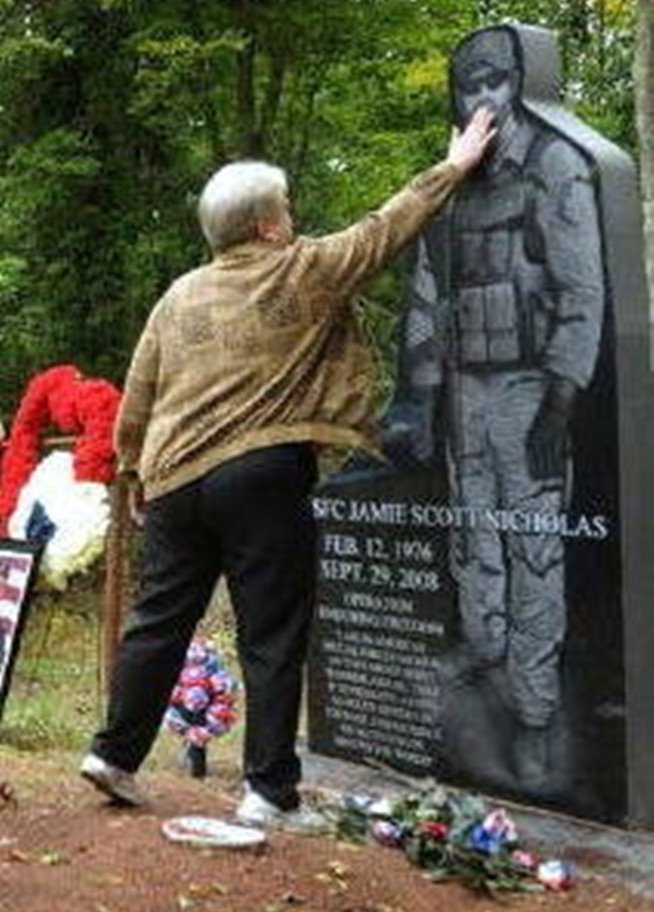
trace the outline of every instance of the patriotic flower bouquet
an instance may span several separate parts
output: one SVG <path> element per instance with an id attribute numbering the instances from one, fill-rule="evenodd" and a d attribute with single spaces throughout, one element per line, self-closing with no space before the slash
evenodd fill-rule
<path id="1" fill-rule="evenodd" d="M 193 776 L 200 777 L 206 776 L 206 757 L 207 747 L 212 738 L 226 734 L 237 719 L 235 704 L 239 685 L 227 670 L 214 647 L 205 639 L 194 639 L 189 647 L 184 665 L 177 684 L 174 688 L 164 720 L 165 727 L 183 737 L 187 757 Z"/>
<path id="2" fill-rule="evenodd" d="M 426 876 L 436 882 L 455 879 L 474 890 L 496 896 L 505 891 L 532 892 L 547 890 L 561 891 L 570 889 L 573 884 L 573 874 L 569 864 L 558 859 L 541 860 L 533 853 L 522 848 L 517 827 L 509 815 L 502 808 L 490 809 L 480 796 L 446 789 L 440 787 L 415 794 L 395 802 L 366 795 L 345 795 L 339 806 L 330 809 L 335 819 L 337 835 L 361 842 L 369 837 L 383 845 L 403 850 L 411 862 L 425 870 Z"/>

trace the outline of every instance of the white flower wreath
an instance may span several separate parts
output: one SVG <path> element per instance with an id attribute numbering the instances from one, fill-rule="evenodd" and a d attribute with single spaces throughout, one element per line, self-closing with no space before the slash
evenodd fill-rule
<path id="1" fill-rule="evenodd" d="M 54 526 L 54 533 L 47 543 L 41 561 L 41 573 L 44 580 L 55 589 L 65 590 L 72 575 L 86 571 L 103 552 L 110 516 L 108 491 L 106 485 L 96 482 L 80 482 L 74 478 L 72 453 L 56 450 L 41 461 L 21 490 L 16 508 L 9 521 L 8 527 L 11 538 L 25 539 L 36 503 L 40 503 L 47 517 Z"/>

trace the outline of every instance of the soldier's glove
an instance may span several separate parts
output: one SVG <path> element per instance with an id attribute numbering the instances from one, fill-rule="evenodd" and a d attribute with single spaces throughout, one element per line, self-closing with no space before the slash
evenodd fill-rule
<path id="1" fill-rule="evenodd" d="M 444 436 L 440 419 L 441 387 L 433 387 L 418 392 L 412 391 L 411 397 L 392 404 L 380 421 L 381 441 L 381 448 L 384 455 L 396 469 L 410 470 L 440 465 L 444 458 Z"/>
<path id="2" fill-rule="evenodd" d="M 569 439 L 568 430 L 577 392 L 575 384 L 570 380 L 563 378 L 556 378 L 551 381 L 538 412 L 528 433 L 526 447 L 529 472 L 533 479 L 538 480 L 559 477 L 564 473 L 565 463 L 569 450 Z"/>

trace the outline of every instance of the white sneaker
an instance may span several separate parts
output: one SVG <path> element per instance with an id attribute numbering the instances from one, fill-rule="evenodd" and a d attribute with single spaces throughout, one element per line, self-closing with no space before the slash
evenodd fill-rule
<path id="1" fill-rule="evenodd" d="M 132 807 L 143 806 L 146 802 L 144 796 L 140 793 L 136 785 L 134 775 L 110 764 L 95 754 L 89 753 L 84 758 L 80 767 L 80 774 L 98 789 L 118 803 Z"/>
<path id="2" fill-rule="evenodd" d="M 239 823 L 248 826 L 277 828 L 292 832 L 308 835 L 316 835 L 325 834 L 331 831 L 332 827 L 329 821 L 321 814 L 303 805 L 291 810 L 284 811 L 253 790 L 248 789 L 235 814 Z"/>

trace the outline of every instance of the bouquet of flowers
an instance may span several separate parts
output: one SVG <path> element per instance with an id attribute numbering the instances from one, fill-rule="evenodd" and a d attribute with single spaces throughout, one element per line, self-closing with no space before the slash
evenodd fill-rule
<path id="1" fill-rule="evenodd" d="M 206 775 L 206 749 L 210 740 L 229 731 L 237 718 L 235 700 L 239 685 L 226 669 L 214 647 L 206 639 L 194 639 L 190 644 L 179 680 L 173 691 L 164 720 L 165 725 L 183 738 L 192 775 L 200 778 Z"/>
<path id="2" fill-rule="evenodd" d="M 393 803 L 385 799 L 378 800 L 366 795 L 347 795 L 334 813 L 337 835 L 359 841 L 371 837 L 378 843 L 403 850 L 411 862 L 426 870 L 427 877 L 436 882 L 455 878 L 472 889 L 494 895 L 504 891 L 535 892 L 543 890 L 567 890 L 572 886 L 573 876 L 569 865 L 559 859 L 541 860 L 534 853 L 523 850 L 515 823 L 503 809 L 490 809 L 480 796 L 438 788 L 412 795 Z"/>

